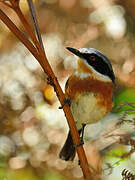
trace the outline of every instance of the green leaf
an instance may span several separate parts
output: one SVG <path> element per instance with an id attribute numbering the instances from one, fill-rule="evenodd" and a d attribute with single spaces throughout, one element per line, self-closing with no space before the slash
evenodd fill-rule
<path id="1" fill-rule="evenodd" d="M 128 114 L 135 114 L 135 89 L 133 88 L 127 88 L 125 89 L 118 94 L 115 98 L 114 103 L 113 112 L 120 113 L 127 111 Z"/>

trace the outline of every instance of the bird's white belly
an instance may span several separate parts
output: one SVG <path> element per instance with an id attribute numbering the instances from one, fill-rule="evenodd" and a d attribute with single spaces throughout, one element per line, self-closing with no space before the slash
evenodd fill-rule
<path id="1" fill-rule="evenodd" d="M 97 99 L 95 94 L 90 92 L 89 93 L 85 93 L 79 96 L 76 100 L 71 103 L 71 110 L 75 121 L 77 125 L 77 128 L 80 129 L 82 128 L 82 124 L 90 124 L 95 123 L 103 118 L 106 114 L 106 108 L 98 105 L 97 103 Z"/>

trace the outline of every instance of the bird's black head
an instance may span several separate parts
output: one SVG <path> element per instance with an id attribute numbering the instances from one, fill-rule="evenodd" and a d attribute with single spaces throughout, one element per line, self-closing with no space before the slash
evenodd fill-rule
<path id="1" fill-rule="evenodd" d="M 113 71 L 112 66 L 110 62 L 106 56 L 105 56 L 99 51 L 93 48 L 81 48 L 78 50 L 73 48 L 67 47 L 68 50 L 82 59 L 86 62 L 95 70 L 99 73 L 103 75 L 107 76 L 111 79 L 114 84 L 115 80 L 115 76 Z"/>

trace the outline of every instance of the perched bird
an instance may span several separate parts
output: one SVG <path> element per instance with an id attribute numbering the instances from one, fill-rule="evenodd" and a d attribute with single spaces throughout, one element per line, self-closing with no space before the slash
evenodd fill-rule
<path id="1" fill-rule="evenodd" d="M 106 56 L 105 56 L 99 51 L 93 48 L 81 48 L 78 50 L 73 48 L 67 47 L 67 49 L 77 56 L 78 56 L 78 65 L 77 69 L 69 78 L 66 83 L 65 88 L 65 94 L 66 98 L 70 101 L 70 108 L 77 126 L 78 131 L 81 136 L 83 137 L 84 128 L 86 124 L 90 124 L 95 123 L 102 119 L 109 113 L 112 108 L 112 97 L 113 85 L 115 81 L 115 76 L 110 62 Z M 74 145 L 70 131 L 69 130 L 68 136 L 64 145 L 59 155 L 60 158 L 67 161 L 69 160 L 72 162 L 75 156 L 76 148 Z"/>

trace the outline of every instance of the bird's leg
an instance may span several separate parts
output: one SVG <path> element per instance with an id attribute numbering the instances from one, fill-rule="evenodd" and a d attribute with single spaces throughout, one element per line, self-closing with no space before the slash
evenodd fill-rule
<path id="1" fill-rule="evenodd" d="M 77 144 L 77 147 L 83 145 L 84 143 L 83 139 L 84 133 L 84 129 L 86 125 L 87 124 L 82 124 L 82 128 L 81 131 L 82 133 L 80 139 L 81 137 L 81 141 Z"/>
<path id="2" fill-rule="evenodd" d="M 59 109 L 63 109 L 63 107 L 67 104 L 68 104 L 70 108 L 71 103 L 70 99 L 66 98 L 64 101 L 64 104 L 63 105 L 59 107 Z"/>
<path id="3" fill-rule="evenodd" d="M 84 133 L 84 129 L 86 125 L 87 124 L 82 124 L 82 133 L 81 138 L 83 141 Z"/>
<path id="4" fill-rule="evenodd" d="M 81 137 L 81 141 L 77 144 L 77 147 L 82 146 L 84 143 L 83 139 L 84 133 L 84 129 L 86 125 L 87 124 L 82 124 L 82 128 L 79 133 L 79 135 L 82 131 Z M 80 160 L 78 160 L 78 165 L 80 165 Z"/>

